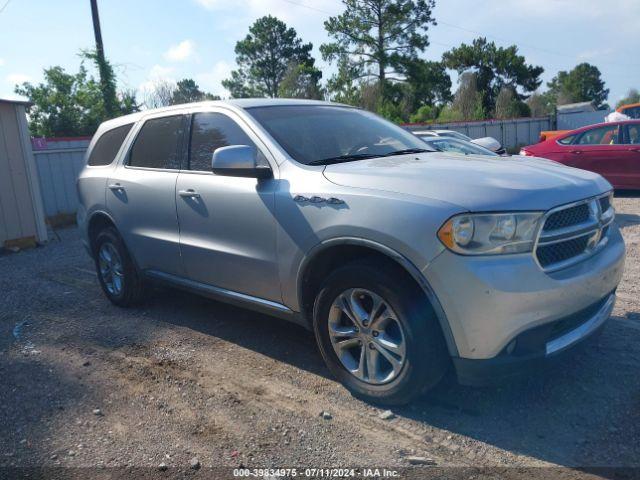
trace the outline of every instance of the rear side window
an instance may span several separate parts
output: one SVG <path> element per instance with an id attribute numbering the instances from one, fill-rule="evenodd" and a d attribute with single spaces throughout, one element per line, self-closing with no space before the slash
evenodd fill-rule
<path id="1" fill-rule="evenodd" d="M 633 144 L 635 145 L 640 144 L 640 124 L 633 124 L 631 125 L 627 125 L 625 129 L 624 142 L 626 144 Z"/>
<path id="2" fill-rule="evenodd" d="M 625 109 L 621 112 L 633 119 L 640 119 L 640 106 L 635 106 L 637 107 L 630 107 L 626 109 Z"/>
<path id="3" fill-rule="evenodd" d="M 205 113 L 198 113 L 193 116 L 193 120 L 191 132 L 190 155 L 190 170 L 199 171 L 211 171 L 212 165 L 212 156 L 216 149 L 227 146 L 238 145 L 255 146 L 255 144 L 236 122 L 224 114 L 211 112 Z M 267 165 L 268 163 L 262 154 L 258 149 L 257 160 L 258 165 Z"/>
<path id="4" fill-rule="evenodd" d="M 97 141 L 89 157 L 87 164 L 90 166 L 105 166 L 112 163 L 122 144 L 133 124 L 124 125 L 105 132 Z"/>
<path id="5" fill-rule="evenodd" d="M 578 139 L 577 144 L 582 145 L 611 145 L 618 144 L 618 126 L 615 125 L 599 127 L 584 132 Z"/>
<path id="6" fill-rule="evenodd" d="M 131 150 L 130 155 L 129 165 L 136 167 L 164 169 L 179 169 L 180 165 L 178 147 L 180 139 L 182 135 L 183 115 L 176 115 L 152 119 L 145 122 L 140 131 Z"/>
<path id="7" fill-rule="evenodd" d="M 559 140 L 558 139 L 558 143 L 564 145 L 568 145 L 572 144 L 575 138 L 575 135 L 572 135 L 568 136 Z"/>

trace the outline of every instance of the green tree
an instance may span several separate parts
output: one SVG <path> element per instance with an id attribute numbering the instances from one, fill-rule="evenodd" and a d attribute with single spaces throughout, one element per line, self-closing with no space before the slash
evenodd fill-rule
<path id="1" fill-rule="evenodd" d="M 236 43 L 235 50 L 238 69 L 233 71 L 230 78 L 223 81 L 223 86 L 236 98 L 254 96 L 261 96 L 274 97 L 278 96 L 280 85 L 291 63 L 303 66 L 308 69 L 315 69 L 315 61 L 310 54 L 312 47 L 312 43 L 303 43 L 294 28 L 288 28 L 286 23 L 270 15 L 257 19 L 249 30 L 249 34 L 243 39 Z M 316 69 L 314 74 L 321 78 L 321 72 Z"/>
<path id="2" fill-rule="evenodd" d="M 363 72 L 360 64 L 355 62 L 347 55 L 341 55 L 337 61 L 337 73 L 327 80 L 327 92 L 331 100 L 336 102 L 348 104 L 356 106 L 360 104 L 360 88 L 361 90 L 360 80 L 366 76 Z"/>
<path id="3" fill-rule="evenodd" d="M 321 74 L 317 68 L 291 63 L 288 68 L 279 86 L 279 97 L 292 98 L 319 99 L 323 99 L 323 91 L 319 83 Z"/>
<path id="4" fill-rule="evenodd" d="M 443 54 L 443 61 L 448 68 L 456 70 L 460 74 L 467 72 L 475 72 L 477 76 L 477 86 L 482 95 L 483 108 L 488 112 L 494 111 L 496 99 L 502 87 L 507 86 L 512 88 L 517 98 L 521 100 L 526 99 L 526 93 L 535 91 L 542 83 L 540 76 L 545 70 L 541 67 L 527 64 L 524 57 L 518 54 L 517 46 L 512 46 L 505 48 L 496 46 L 495 42 L 489 42 L 484 38 L 476 38 L 471 45 L 464 44 Z M 519 88 L 525 93 L 518 93 Z"/>
<path id="5" fill-rule="evenodd" d="M 329 36 L 335 40 L 331 43 L 323 44 L 320 48 L 324 61 L 334 61 L 346 55 L 359 66 L 359 71 L 377 77 L 378 81 L 383 83 L 388 79 L 402 79 L 408 63 L 417 59 L 417 53 L 424 51 L 429 44 L 427 34 L 428 26 L 435 23 L 431 15 L 435 0 L 342 0 L 345 7 L 343 14 L 328 19 L 324 24 Z"/>
<path id="6" fill-rule="evenodd" d="M 517 95 L 513 88 L 505 86 L 500 91 L 497 96 L 494 114 L 494 117 L 502 119 L 509 118 L 527 117 L 531 116 L 531 111 L 528 105 L 517 98 Z"/>
<path id="7" fill-rule="evenodd" d="M 452 83 L 450 78 L 443 63 L 419 59 L 407 64 L 407 82 L 414 92 L 414 100 L 418 106 L 442 104 L 451 101 L 453 97 L 451 91 Z"/>
<path id="8" fill-rule="evenodd" d="M 452 103 L 443 107 L 440 111 L 438 118 L 438 122 L 445 122 L 471 120 L 480 120 L 485 118 L 485 112 L 482 100 L 482 94 L 478 91 L 477 74 L 472 72 L 464 72 L 459 79 L 459 86 L 456 92 Z"/>
<path id="9" fill-rule="evenodd" d="M 460 112 L 463 120 L 480 120 L 485 118 L 485 113 L 482 94 L 478 88 L 478 74 L 467 72 L 460 77 L 459 82 L 459 87 L 455 95 L 452 106 L 454 110 Z"/>
<path id="10" fill-rule="evenodd" d="M 549 94 L 555 104 L 560 105 L 578 102 L 592 102 L 596 108 L 601 108 L 605 106 L 605 102 L 609 93 L 609 89 L 605 88 L 605 82 L 601 79 L 601 74 L 598 68 L 588 63 L 581 63 L 573 69 L 569 71 L 560 71 L 551 81 L 547 83 Z"/>
<path id="11" fill-rule="evenodd" d="M 410 122 L 415 123 L 428 123 L 434 121 L 438 117 L 440 110 L 439 108 L 434 106 L 428 105 L 422 105 L 415 113 L 410 116 Z"/>
<path id="12" fill-rule="evenodd" d="M 186 78 L 177 82 L 171 96 L 171 105 L 198 102 L 208 100 L 219 100 L 220 97 L 202 91 L 193 79 Z"/>
<path id="13" fill-rule="evenodd" d="M 525 101 L 530 110 L 531 116 L 536 117 L 546 116 L 552 114 L 554 110 L 554 106 L 552 100 L 548 94 L 548 93 L 541 94 L 537 92 L 535 92 Z"/>
<path id="14" fill-rule="evenodd" d="M 96 50 L 81 50 L 80 57 L 86 59 L 94 63 L 99 75 L 99 80 L 101 92 L 103 97 L 102 101 L 106 114 L 108 118 L 113 118 L 121 114 L 121 104 L 116 93 L 117 85 L 117 79 L 113 67 L 109 61 L 105 58 L 104 54 L 100 55 Z"/>
<path id="15" fill-rule="evenodd" d="M 33 104 L 29 109 L 29 123 L 31 134 L 35 136 L 69 136 L 92 135 L 100 124 L 110 117 L 105 108 L 103 94 L 100 83 L 90 76 L 82 61 L 78 73 L 74 74 L 67 73 L 62 67 L 58 66 L 51 67 L 44 70 L 44 82 L 37 85 L 26 82 L 15 87 L 15 93 L 27 97 Z M 129 91 L 122 93 L 116 97 L 116 114 L 125 114 L 140 110 L 134 92 Z"/>
<path id="16" fill-rule="evenodd" d="M 637 103 L 640 103 L 640 92 L 637 90 L 639 89 L 631 88 L 628 92 L 625 98 L 621 99 L 616 105 L 616 107 L 621 107 L 619 106 Z"/>

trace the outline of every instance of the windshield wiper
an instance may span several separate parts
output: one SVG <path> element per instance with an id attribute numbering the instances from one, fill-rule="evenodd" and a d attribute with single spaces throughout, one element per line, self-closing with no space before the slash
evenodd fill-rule
<path id="1" fill-rule="evenodd" d="M 436 150 L 431 150 L 419 148 L 410 148 L 408 149 L 399 150 L 383 154 L 368 154 L 364 153 L 360 154 L 347 154 L 323 159 L 313 160 L 307 163 L 307 165 L 327 165 L 365 159 L 378 158 L 390 156 L 407 154 L 431 152 Z"/>
<path id="2" fill-rule="evenodd" d="M 307 163 L 307 165 L 327 165 L 346 162 L 380 157 L 383 155 L 366 154 L 351 154 L 343 155 L 321 159 L 313 160 Z"/>
<path id="3" fill-rule="evenodd" d="M 407 149 L 399 150 L 384 154 L 384 155 L 381 156 L 391 156 L 409 154 L 420 153 L 433 152 L 436 150 L 431 150 L 419 148 L 411 148 Z"/>

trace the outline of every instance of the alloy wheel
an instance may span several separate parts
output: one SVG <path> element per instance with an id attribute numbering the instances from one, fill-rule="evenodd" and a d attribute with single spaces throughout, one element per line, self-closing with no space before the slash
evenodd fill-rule
<path id="1" fill-rule="evenodd" d="M 406 346 L 403 328 L 396 314 L 387 302 L 377 294 L 368 290 L 359 288 L 351 288 L 337 296 L 330 309 L 328 325 L 331 342 L 335 352 L 344 367 L 353 375 L 361 381 L 372 384 L 383 384 L 391 381 L 399 375 L 404 365 L 406 356 Z"/>
<path id="2" fill-rule="evenodd" d="M 99 271 L 103 282 L 108 292 L 113 295 L 120 295 L 123 289 L 124 283 L 124 275 L 122 261 L 114 245 L 108 242 L 106 242 L 101 245 L 98 256 Z"/>

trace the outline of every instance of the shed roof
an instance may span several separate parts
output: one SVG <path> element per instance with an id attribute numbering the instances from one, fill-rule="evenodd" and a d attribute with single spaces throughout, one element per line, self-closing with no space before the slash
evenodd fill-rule
<path id="1" fill-rule="evenodd" d="M 573 103 L 561 105 L 557 105 L 557 110 L 564 113 L 575 112 L 583 112 L 587 111 L 591 112 L 597 110 L 592 102 L 576 102 L 578 103 Z"/>
<path id="2" fill-rule="evenodd" d="M 18 104 L 19 105 L 29 106 L 33 105 L 33 103 L 25 100 L 13 99 L 8 99 L 0 98 L 0 103 Z"/>

